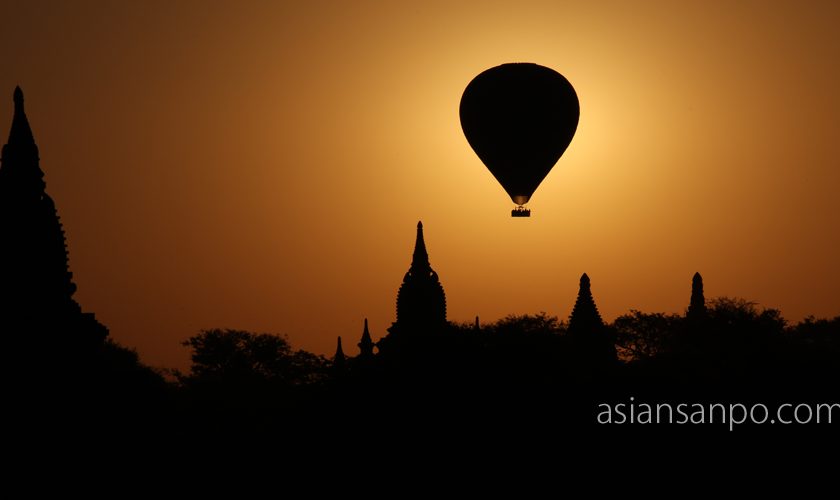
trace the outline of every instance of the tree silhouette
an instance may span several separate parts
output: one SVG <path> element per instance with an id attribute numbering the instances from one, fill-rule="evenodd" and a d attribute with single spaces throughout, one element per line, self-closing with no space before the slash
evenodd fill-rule
<path id="1" fill-rule="evenodd" d="M 759 309 L 756 304 L 740 298 L 720 297 L 712 300 L 707 312 L 709 316 L 709 324 L 706 330 L 706 343 L 701 348 L 708 355 L 722 359 L 736 360 L 754 360 L 767 354 L 771 344 L 780 340 L 785 330 L 786 323 L 779 310 L 765 308 Z"/>
<path id="2" fill-rule="evenodd" d="M 805 318 L 799 323 L 788 330 L 788 333 L 793 337 L 801 341 L 806 345 L 815 348 L 831 352 L 840 356 L 840 316 L 830 319 L 817 319 L 811 316 Z"/>
<path id="3" fill-rule="evenodd" d="M 468 351 L 478 352 L 483 364 L 482 376 L 486 380 L 497 380 L 506 385 L 514 382 L 525 385 L 553 378 L 567 368 L 569 349 L 566 325 L 555 316 L 550 316 L 543 312 L 533 315 L 509 315 L 493 323 L 485 324 L 479 331 L 465 323 L 461 327 L 465 333 L 473 335 L 478 342 L 468 347 Z"/>
<path id="4" fill-rule="evenodd" d="M 297 386 L 315 383 L 324 379 L 328 362 L 323 357 L 314 355 L 305 351 L 294 351 L 286 338 L 278 335 L 227 329 L 209 329 L 192 337 L 181 344 L 192 349 L 191 359 L 192 364 L 189 374 L 180 376 L 181 383 L 189 384 L 206 383 L 245 384 L 261 382 L 268 382 L 276 386 Z"/>
<path id="5" fill-rule="evenodd" d="M 616 343 L 619 349 L 620 357 L 627 360 L 648 360 L 667 351 L 670 347 L 673 337 L 678 331 L 682 322 L 682 318 L 676 315 L 668 315 L 661 313 L 645 313 L 632 309 L 629 314 L 622 315 L 615 319 L 612 326 L 616 336 Z"/>
<path id="6" fill-rule="evenodd" d="M 499 334 L 546 334 L 548 335 L 565 333 L 565 325 L 555 316 L 548 316 L 546 312 L 541 312 L 535 315 L 509 315 L 499 320 L 487 328 Z"/>

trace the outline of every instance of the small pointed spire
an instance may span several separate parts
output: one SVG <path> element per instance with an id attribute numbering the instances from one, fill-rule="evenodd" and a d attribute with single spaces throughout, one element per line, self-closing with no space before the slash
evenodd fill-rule
<path id="1" fill-rule="evenodd" d="M 477 314 L 475 318 L 474 329 L 476 330 L 480 330 L 480 326 L 479 317 Z"/>
<path id="2" fill-rule="evenodd" d="M 12 147 L 21 146 L 35 146 L 34 138 L 24 110 L 24 97 L 21 89 L 18 85 L 13 93 L 14 107 L 14 113 L 8 141 L 8 145 Z M 28 151 L 30 148 L 24 148 Z"/>
<path id="3" fill-rule="evenodd" d="M 337 341 L 337 347 L 336 352 L 333 359 L 333 367 L 343 367 L 345 360 L 345 356 L 343 352 L 341 336 L 338 336 Z"/>
<path id="4" fill-rule="evenodd" d="M 373 349 L 375 345 L 370 335 L 368 325 L 368 321 L 365 317 L 364 324 L 364 328 L 362 336 L 358 346 L 360 350 L 360 357 L 367 359 L 373 357 Z"/>
<path id="5" fill-rule="evenodd" d="M 690 301 L 686 316 L 690 318 L 696 318 L 704 316 L 706 314 L 706 310 L 702 277 L 699 272 L 696 272 L 692 279 L 692 289 Z"/>
<path id="6" fill-rule="evenodd" d="M 591 289 L 590 280 L 587 274 L 583 273 L 580 279 L 580 290 L 583 291 L 583 290 L 590 291 Z"/>
<path id="7" fill-rule="evenodd" d="M 589 331 L 603 327 L 603 323 L 591 292 L 591 287 L 590 280 L 587 274 L 583 273 L 580 279 L 580 283 L 578 296 L 569 320 L 569 327 L 570 331 Z"/>
<path id="8" fill-rule="evenodd" d="M 430 267 L 428 255 L 425 244 L 424 238 L 422 221 L 419 221 L 417 225 L 417 233 L 411 268 L 421 267 Z"/>
<path id="9" fill-rule="evenodd" d="M 23 111 L 24 96 L 22 90 L 20 86 L 16 86 L 14 91 L 13 98 L 14 103 L 16 108 L 20 108 L 21 111 Z"/>
<path id="10" fill-rule="evenodd" d="M 578 296 L 569 320 L 568 331 L 580 355 L 592 368 L 596 369 L 615 363 L 617 358 L 614 342 L 611 335 L 605 326 L 594 300 L 591 290 L 591 284 L 588 276 L 585 272 L 580 279 L 580 286 Z"/>

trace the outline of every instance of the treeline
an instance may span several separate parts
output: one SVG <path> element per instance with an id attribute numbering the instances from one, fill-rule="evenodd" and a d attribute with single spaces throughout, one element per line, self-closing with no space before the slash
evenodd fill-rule
<path id="1" fill-rule="evenodd" d="M 380 433 L 402 433 L 403 425 L 441 435 L 458 430 L 477 439 L 490 431 L 526 434 L 565 425 L 578 429 L 592 428 L 598 402 L 627 400 L 630 396 L 665 401 L 760 401 L 766 404 L 784 401 L 836 401 L 840 391 L 840 317 L 787 323 L 777 309 L 766 309 L 741 299 L 721 298 L 709 300 L 699 315 L 684 315 L 631 311 L 602 326 L 598 334 L 615 345 L 615 357 L 594 357 L 568 322 L 544 313 L 508 316 L 492 323 L 448 323 L 441 330 L 418 332 L 405 344 L 413 348 L 388 355 L 327 357 L 294 348 L 283 335 L 220 329 L 203 330 L 182 343 L 192 358 L 188 371 L 151 369 L 132 351 L 109 340 L 95 353 L 63 359 L 54 355 L 15 387 L 28 403 L 17 407 L 24 422 L 57 432 L 93 432 L 118 435 L 167 436 L 203 443 L 208 435 L 228 442 L 301 439 L 341 422 L 343 426 L 365 428 L 375 421 Z"/>
<path id="2" fill-rule="evenodd" d="M 720 376 L 728 370 L 732 376 L 758 365 L 780 372 L 786 363 L 840 365 L 840 316 L 830 319 L 808 318 L 790 325 L 777 309 L 766 309 L 743 299 L 720 297 L 709 301 L 704 319 L 694 323 L 684 315 L 631 311 L 603 327 L 616 346 L 619 369 L 650 365 L 677 359 L 716 368 Z M 341 360 L 294 348 L 284 335 L 228 329 L 207 329 L 181 343 L 190 351 L 191 365 L 187 371 L 153 369 L 143 364 L 135 352 L 108 339 L 103 350 L 105 363 L 112 369 L 168 384 L 180 390 L 201 393 L 240 392 L 246 387 L 285 391 L 325 386 L 363 369 L 357 364 L 354 356 L 342 354 Z M 491 323 L 460 322 L 450 323 L 445 332 L 429 332 L 430 351 L 437 353 L 424 361 L 439 362 L 447 359 L 464 364 L 483 359 L 486 370 L 510 371 L 517 365 L 529 365 L 525 373 L 559 361 L 563 350 L 571 350 L 568 322 L 542 312 L 537 314 L 510 315 Z M 363 368 L 386 369 L 383 360 Z M 404 358 L 408 363 L 423 363 L 423 359 Z M 709 370 L 702 370 L 709 378 L 714 374 Z"/>

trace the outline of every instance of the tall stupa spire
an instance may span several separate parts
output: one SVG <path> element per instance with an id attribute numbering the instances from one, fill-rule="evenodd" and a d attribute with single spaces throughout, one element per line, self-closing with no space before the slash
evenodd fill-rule
<path id="1" fill-rule="evenodd" d="M 19 110 L 23 113 L 23 103 L 24 99 L 22 90 L 20 86 L 16 86 L 13 95 L 13 99 L 15 106 L 16 111 Z"/>
<path id="2" fill-rule="evenodd" d="M 8 142 L 2 147 L 2 170 L 0 170 L 0 178 L 4 179 L 3 183 L 7 193 L 3 196 L 19 196 L 23 197 L 40 196 L 46 186 L 43 180 L 44 175 L 39 165 L 39 154 L 30 125 L 24 110 L 24 97 L 22 91 L 18 85 L 13 94 L 14 112 L 9 134 Z"/>
<path id="3" fill-rule="evenodd" d="M 368 324 L 368 320 L 366 317 L 364 320 L 364 328 L 362 336 L 358 346 L 360 350 L 360 357 L 364 359 L 368 359 L 372 358 L 374 354 L 373 351 L 375 345 L 373 341 L 369 332 Z"/>
<path id="4" fill-rule="evenodd" d="M 692 319 L 700 318 L 706 315 L 706 308 L 704 294 L 702 277 L 699 272 L 696 272 L 693 277 L 692 282 L 692 288 L 689 307 L 688 308 L 686 316 Z"/>
<path id="5" fill-rule="evenodd" d="M 8 146 L 17 146 L 15 147 L 27 146 L 31 147 L 35 145 L 34 137 L 24 110 L 24 99 L 22 91 L 19 86 L 15 88 L 13 97 L 14 105 L 14 114 L 8 142 Z"/>
<path id="6" fill-rule="evenodd" d="M 3 241 L 0 251 L 0 329 L 39 329 L 56 334 L 67 329 L 78 333 L 87 332 L 88 339 L 101 341 L 107 334 L 107 330 L 90 315 L 83 313 L 72 297 L 76 289 L 69 267 L 64 231 L 54 203 L 46 191 L 37 147 L 24 108 L 24 95 L 18 86 L 13 93 L 14 113 L 7 143 L 3 146 L 0 158 L 0 237 Z"/>
<path id="7" fill-rule="evenodd" d="M 614 343 L 606 328 L 596 305 L 592 294 L 590 278 L 585 272 L 580 278 L 578 295 L 572 312 L 569 319 L 568 332 L 580 351 L 580 354 L 590 362 L 601 363 L 611 363 L 617 360 Z"/>
<path id="8" fill-rule="evenodd" d="M 437 274 L 431 267 L 424 239 L 422 222 L 418 222 L 415 245 L 410 268 L 405 275 L 397 297 L 397 323 L 402 324 L 408 327 L 435 325 L 445 323 L 446 319 L 446 305 L 444 291 Z"/>
<path id="9" fill-rule="evenodd" d="M 429 258 L 424 239 L 422 221 L 418 221 L 415 245 L 411 267 L 413 269 L 429 269 L 430 267 Z"/>
<path id="10" fill-rule="evenodd" d="M 346 360 L 343 350 L 342 345 L 342 341 L 341 336 L 337 336 L 337 345 L 335 354 L 333 358 L 333 366 L 336 368 L 343 368 Z"/>
<path id="11" fill-rule="evenodd" d="M 585 272 L 580 278 L 579 291 L 577 299 L 572 312 L 570 316 L 569 325 L 570 330 L 589 330 L 602 327 L 603 323 L 591 292 L 591 286 L 590 279 Z"/>

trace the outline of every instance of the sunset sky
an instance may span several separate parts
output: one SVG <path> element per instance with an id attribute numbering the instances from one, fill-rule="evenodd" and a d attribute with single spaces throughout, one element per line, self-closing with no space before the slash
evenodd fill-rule
<path id="1" fill-rule="evenodd" d="M 609 321 L 631 309 L 681 313 L 688 303 L 692 273 L 703 273 L 707 296 L 739 296 L 782 311 L 789 320 L 840 315 L 840 3 L 818 1 L 500 2 L 56 1 L 0 2 L 0 131 L 4 143 L 12 115 L 12 90 L 22 86 L 48 187 L 64 223 L 79 303 L 108 326 L 115 340 L 136 349 L 152 366 L 185 367 L 189 353 L 179 343 L 204 328 L 225 327 L 287 334 L 294 346 L 331 355 L 338 334 L 353 355 L 366 316 L 376 340 L 395 319 L 395 295 L 410 261 L 417 220 L 424 223 L 430 259 L 446 290 L 449 320 L 490 322 L 508 314 L 545 312 L 565 318 L 572 309 L 581 273 L 588 272 L 601 314 Z M 482 70 L 507 62 L 535 62 L 561 72 L 577 90 L 581 109 L 579 128 L 569 148 L 533 196 L 531 219 L 511 219 L 512 202 L 467 144 L 460 127 L 457 107 L 466 84 Z"/>

